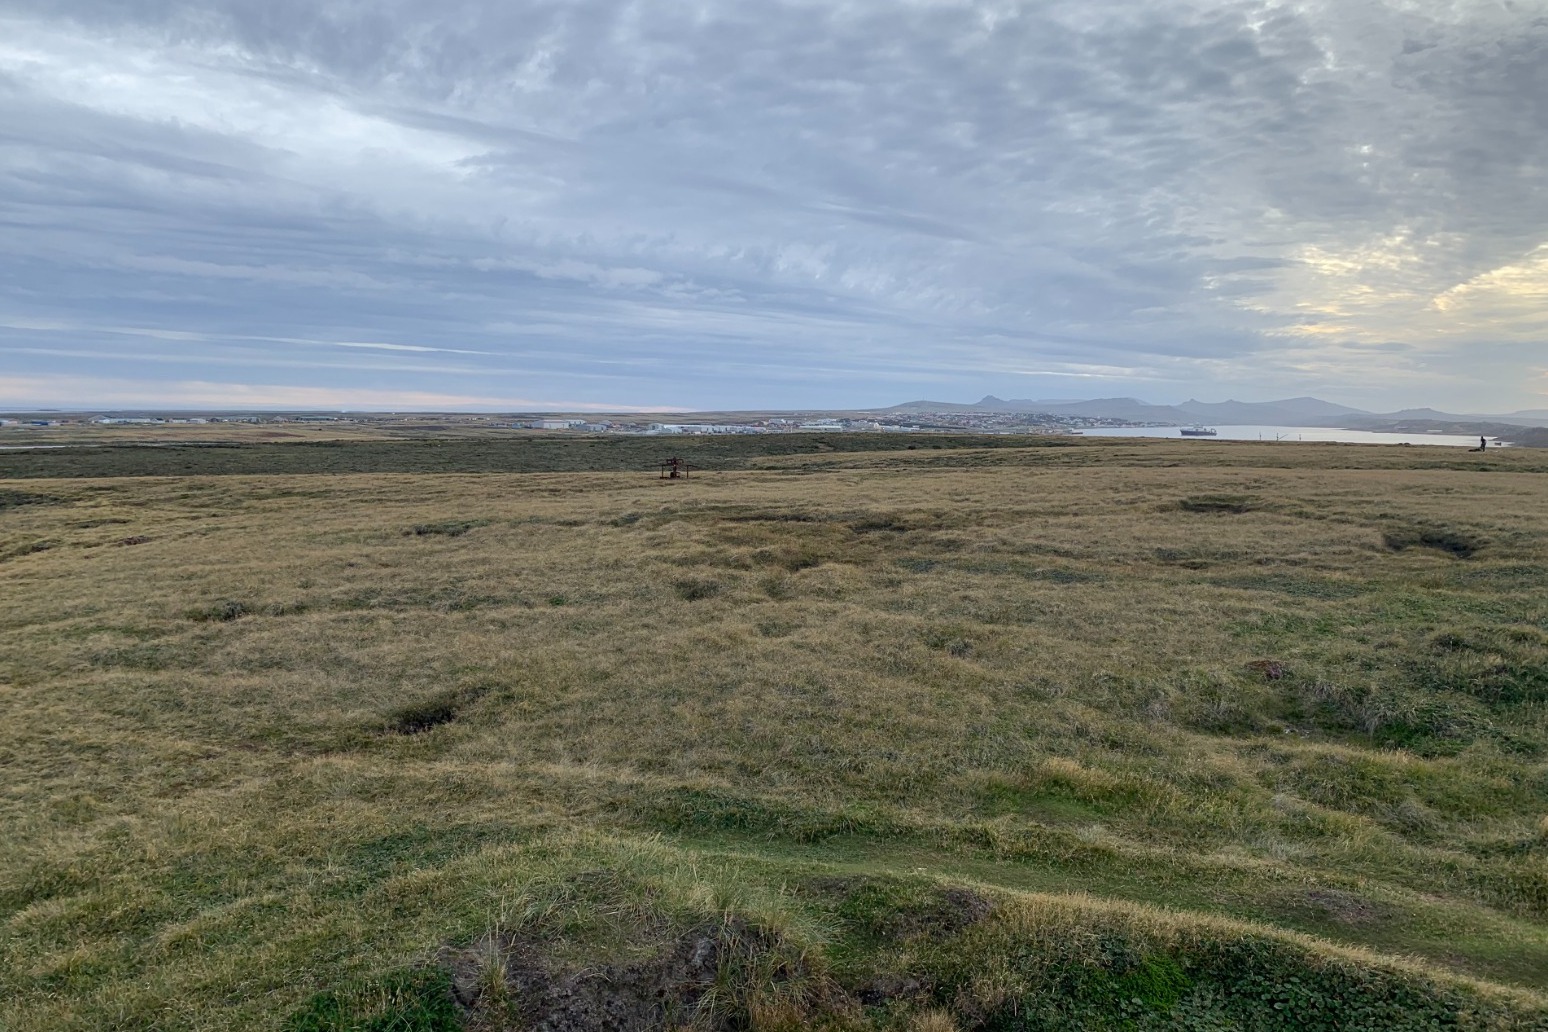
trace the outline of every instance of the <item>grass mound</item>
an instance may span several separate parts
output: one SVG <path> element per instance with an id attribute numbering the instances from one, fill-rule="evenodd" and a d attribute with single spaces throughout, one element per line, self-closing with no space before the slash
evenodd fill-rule
<path id="1" fill-rule="evenodd" d="M 1260 1029 L 1269 1032 L 1462 1029 L 1526 1031 L 1548 1020 L 1543 1001 L 1249 926 L 1099 902 L 1086 897 L 995 893 L 913 877 L 822 876 L 806 880 L 795 894 L 765 899 L 757 916 L 705 912 L 672 874 L 603 869 L 535 890 L 497 926 L 468 944 L 440 951 L 435 966 L 316 995 L 288 1019 L 288 1030 L 462 1029 L 644 1032 L 649 1029 L 756 1030 L 806 1029 Z"/>
<path id="2" fill-rule="evenodd" d="M 1548 1016 L 1542 1009 L 1484 997 L 1463 984 L 1438 982 L 1412 971 L 1372 964 L 1369 958 L 1332 953 L 1307 944 L 1218 923 L 1189 923 L 1155 913 L 1089 910 L 1067 902 L 1038 900 L 1007 906 L 1002 917 L 982 924 L 926 953 L 921 969 L 934 985 L 933 996 L 962 1018 L 962 1026 L 991 1029 L 1252 1029 L 1267 1032 L 1340 1032 L 1369 1029 L 1415 1032 L 1437 1028 L 1534 1028 Z"/>

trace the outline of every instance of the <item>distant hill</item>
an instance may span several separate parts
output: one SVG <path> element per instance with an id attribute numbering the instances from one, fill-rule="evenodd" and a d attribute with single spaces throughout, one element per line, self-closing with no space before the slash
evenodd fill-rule
<path id="1" fill-rule="evenodd" d="M 1389 413 L 1381 414 L 1376 417 L 1385 420 L 1424 420 L 1451 421 L 1467 417 L 1426 407 L 1400 410 Z"/>
<path id="2" fill-rule="evenodd" d="M 1087 401 L 1056 403 L 1015 400 L 1001 403 L 1003 411 L 1033 412 L 1148 422 L 1188 423 L 1193 418 L 1177 407 L 1156 405 L 1132 398 L 1109 398 Z"/>
<path id="3" fill-rule="evenodd" d="M 1548 427 L 1517 422 L 1500 421 L 1500 417 L 1463 417 L 1428 419 L 1372 420 L 1362 424 L 1360 428 L 1383 432 L 1436 433 L 1484 436 L 1518 446 L 1537 447 L 1548 447 Z"/>
<path id="4" fill-rule="evenodd" d="M 1370 415 L 1365 411 L 1309 397 L 1299 397 L 1285 400 L 1256 403 L 1231 400 L 1218 403 L 1206 403 L 1190 399 L 1177 407 L 1198 421 L 1226 425 L 1320 426 L 1341 423 L 1353 416 Z"/>
<path id="5" fill-rule="evenodd" d="M 888 411 L 937 412 L 1023 412 L 1172 424 L 1206 422 L 1224 425 L 1332 425 L 1352 414 L 1365 414 L 1359 410 L 1311 398 L 1299 398 L 1260 403 L 1236 402 L 1207 403 L 1191 400 L 1179 406 L 1159 405 L 1128 397 L 1096 399 L 1085 401 L 1041 401 L 1026 399 L 1003 399 L 989 395 L 972 404 L 925 401 L 910 402 Z"/>
<path id="6" fill-rule="evenodd" d="M 1387 413 L 1375 413 L 1306 396 L 1265 402 L 1203 402 L 1193 399 L 1176 406 L 1152 404 L 1136 398 L 1109 398 L 1084 401 L 1041 401 L 1026 399 L 1004 399 L 989 395 L 972 404 L 919 400 L 884 410 L 891 412 L 999 412 L 1038 413 L 1177 425 L 1192 424 L 1332 427 L 1343 426 L 1364 429 L 1392 429 L 1395 424 L 1414 423 L 1455 426 L 1480 425 L 1548 426 L 1548 410 L 1524 410 L 1507 415 L 1446 413 L 1432 408 L 1416 408 Z"/>
<path id="7" fill-rule="evenodd" d="M 987 411 L 1010 411 L 999 407 L 987 408 L 981 404 L 969 404 L 923 400 L 917 400 L 873 411 L 900 413 L 918 412 L 937 413 Z M 1006 404 L 996 399 L 992 399 L 1002 405 Z"/>
<path id="8" fill-rule="evenodd" d="M 1519 412 L 1507 415 L 1474 413 L 1470 414 L 1449 413 L 1429 408 L 1417 408 L 1382 414 L 1369 414 L 1350 418 L 1349 425 L 1360 429 L 1392 429 L 1396 427 L 1423 424 L 1431 428 L 1442 426 L 1461 427 L 1456 432 L 1471 432 L 1466 427 L 1502 425 L 1537 427 L 1548 426 L 1548 419 L 1528 412 Z"/>

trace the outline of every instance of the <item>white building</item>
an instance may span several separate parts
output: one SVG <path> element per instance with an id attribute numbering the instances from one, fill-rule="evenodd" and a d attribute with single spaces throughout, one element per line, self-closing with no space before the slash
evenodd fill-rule
<path id="1" fill-rule="evenodd" d="M 651 433 L 668 434 L 752 434 L 765 432 L 761 427 L 738 424 L 675 424 L 651 423 L 649 429 Z"/>

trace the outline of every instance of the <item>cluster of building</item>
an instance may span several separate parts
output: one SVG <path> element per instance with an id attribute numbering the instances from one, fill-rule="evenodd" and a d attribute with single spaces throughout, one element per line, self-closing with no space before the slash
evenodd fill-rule
<path id="1" fill-rule="evenodd" d="M 92 425 L 99 426 L 162 426 L 231 423 L 288 423 L 356 422 L 353 417 L 338 415 L 306 414 L 258 414 L 177 416 L 133 415 L 97 415 L 86 413 L 41 416 L 0 417 L 0 427 L 59 427 Z"/>
<path id="2" fill-rule="evenodd" d="M 543 430 L 573 430 L 583 432 L 664 435 L 686 434 L 691 435 L 720 435 L 863 430 L 889 429 L 874 421 L 855 419 L 829 419 L 814 421 L 775 418 L 738 423 L 684 422 L 615 423 L 563 418 L 542 418 L 517 421 L 510 424 L 513 428 Z"/>
<path id="3" fill-rule="evenodd" d="M 160 425 L 183 424 L 203 424 L 214 421 L 219 422 L 223 420 L 200 417 L 178 418 L 136 417 L 99 417 L 91 420 L 92 424 L 106 425 L 147 424 Z"/>
<path id="4" fill-rule="evenodd" d="M 583 431 L 659 435 L 727 435 L 805 432 L 919 431 L 929 428 L 910 424 L 883 423 L 873 419 L 853 418 L 835 418 L 815 420 L 769 418 L 739 423 L 716 423 L 706 422 L 595 423 L 565 420 L 532 421 L 529 426 L 536 429 L 574 429 Z"/>
<path id="5" fill-rule="evenodd" d="M 640 435 L 724 435 L 811 432 L 895 432 L 970 431 L 985 433 L 1067 433 L 1087 427 L 1131 425 L 1122 420 L 1060 414 L 975 411 L 910 411 L 838 417 L 771 416 L 739 422 L 652 422 L 640 417 L 616 417 L 612 420 L 557 416 L 537 416 L 512 420 L 492 415 L 434 415 L 437 424 L 462 423 L 497 428 Z M 0 426 L 50 427 L 91 424 L 106 426 L 160 426 L 215 423 L 421 423 L 425 415 L 292 413 L 179 415 L 74 413 L 57 415 L 50 413 L 0 418 Z"/>
<path id="6" fill-rule="evenodd" d="M 614 424 L 607 422 L 595 422 L 582 419 L 560 418 L 541 418 L 529 420 L 521 420 L 510 423 L 510 427 L 519 429 L 556 430 L 575 430 L 587 432 L 606 432 L 619 428 Z"/>
<path id="7" fill-rule="evenodd" d="M 961 411 L 935 412 L 917 411 L 910 414 L 921 427 L 933 430 L 963 430 L 987 433 L 1076 431 L 1087 428 L 1141 425 L 1125 419 L 1060 413 L 996 411 Z"/>

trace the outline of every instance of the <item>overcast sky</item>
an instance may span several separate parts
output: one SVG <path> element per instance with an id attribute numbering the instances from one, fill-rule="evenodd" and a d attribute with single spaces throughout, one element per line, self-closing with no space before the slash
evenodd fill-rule
<path id="1" fill-rule="evenodd" d="M 1423 404 L 1473 412 L 1548 407 L 1548 0 L 1266 3 L 1085 0 L 1052 3 L 732 0 L 0 0 L 0 405 L 549 409 L 843 407 L 981 397 L 1254 400 L 1305 394 L 1377 409 Z"/>

